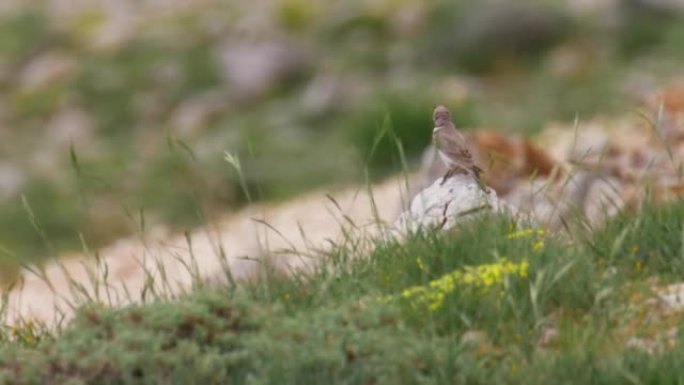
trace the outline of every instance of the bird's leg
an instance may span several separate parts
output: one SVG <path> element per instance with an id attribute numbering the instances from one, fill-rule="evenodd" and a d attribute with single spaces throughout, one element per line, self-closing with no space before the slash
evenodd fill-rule
<path id="1" fill-rule="evenodd" d="M 454 168 L 450 168 L 445 174 L 442 179 L 442 181 L 440 184 L 440 186 L 444 185 L 444 184 L 448 178 L 449 178 L 454 175 L 455 170 Z"/>
<path id="2" fill-rule="evenodd" d="M 482 180 L 478 177 L 474 177 L 475 180 L 479 187 L 485 194 L 489 194 L 489 192 L 487 187 Z"/>
<path id="3" fill-rule="evenodd" d="M 486 194 L 490 194 L 487 187 L 483 181 L 481 177 L 482 170 L 477 166 L 473 165 L 472 169 L 470 171 L 471 174 L 481 190 Z"/>

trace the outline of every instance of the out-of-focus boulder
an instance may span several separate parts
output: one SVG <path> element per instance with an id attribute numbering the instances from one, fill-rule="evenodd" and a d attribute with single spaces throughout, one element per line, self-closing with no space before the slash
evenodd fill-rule
<path id="1" fill-rule="evenodd" d="M 172 114 L 170 119 L 172 127 L 179 133 L 184 136 L 192 136 L 198 133 L 207 126 L 210 120 L 220 113 L 228 108 L 227 95 L 221 90 L 211 90 L 197 95 L 188 99 L 179 105 Z"/>
<path id="2" fill-rule="evenodd" d="M 280 41 L 250 42 L 229 42 L 224 45 L 219 53 L 221 69 L 232 90 L 239 99 L 246 100 L 260 96 L 279 83 L 301 72 L 306 63 L 305 55 L 300 48 L 289 43 Z"/>
<path id="3" fill-rule="evenodd" d="M 25 66 L 19 75 L 19 80 L 22 88 L 27 91 L 31 91 L 44 88 L 56 82 L 61 81 L 69 77 L 76 69 L 76 61 L 67 55 L 57 52 L 48 52 L 33 59 Z"/>

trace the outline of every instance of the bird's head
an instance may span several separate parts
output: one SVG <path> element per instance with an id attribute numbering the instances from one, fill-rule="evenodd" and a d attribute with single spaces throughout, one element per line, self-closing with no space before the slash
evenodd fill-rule
<path id="1" fill-rule="evenodd" d="M 446 107 L 442 105 L 438 105 L 434 110 L 433 115 L 433 121 L 436 122 L 440 122 L 451 121 L 451 116 L 449 111 Z"/>

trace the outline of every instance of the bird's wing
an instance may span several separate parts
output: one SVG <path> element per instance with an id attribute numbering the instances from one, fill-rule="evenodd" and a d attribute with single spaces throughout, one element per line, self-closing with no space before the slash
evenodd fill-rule
<path id="1" fill-rule="evenodd" d="M 468 148 L 467 149 L 466 139 L 452 127 L 444 127 L 444 128 L 435 133 L 434 136 L 435 144 L 440 151 L 450 158 L 456 161 L 461 161 L 466 166 L 474 165 L 472 155 Z"/>

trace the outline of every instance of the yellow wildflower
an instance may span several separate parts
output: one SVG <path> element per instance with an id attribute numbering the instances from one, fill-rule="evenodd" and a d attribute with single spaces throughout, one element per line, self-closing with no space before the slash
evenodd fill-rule
<path id="1" fill-rule="evenodd" d="M 538 251 L 543 249 L 545 245 L 544 242 L 545 241 L 540 240 L 535 243 L 533 247 L 533 251 Z"/>
<path id="2" fill-rule="evenodd" d="M 529 237 L 536 234 L 537 236 L 541 236 L 545 235 L 545 231 L 540 229 L 539 230 L 531 229 L 524 229 L 509 234 L 506 239 L 513 239 Z"/>
<path id="3" fill-rule="evenodd" d="M 505 259 L 496 263 L 465 267 L 463 270 L 457 270 L 431 281 L 426 285 L 407 288 L 401 293 L 401 297 L 415 304 L 427 304 L 430 310 L 437 310 L 442 306 L 446 295 L 453 292 L 459 287 L 471 287 L 481 289 L 483 293 L 488 292 L 490 288 L 503 282 L 504 279 L 509 276 L 517 276 L 521 278 L 526 278 L 528 273 L 529 265 L 528 260 L 516 264 Z M 392 297 L 387 298 L 383 298 L 381 302 L 385 302 Z"/>
<path id="4" fill-rule="evenodd" d="M 536 241 L 533 246 L 533 251 L 538 251 L 543 249 L 545 245 L 544 240 L 540 239 L 545 235 L 545 231 L 540 229 L 539 230 L 531 229 L 525 229 L 510 233 L 507 237 L 509 240 L 521 238 L 526 238 L 530 237 L 535 236 L 537 237 Z"/>

